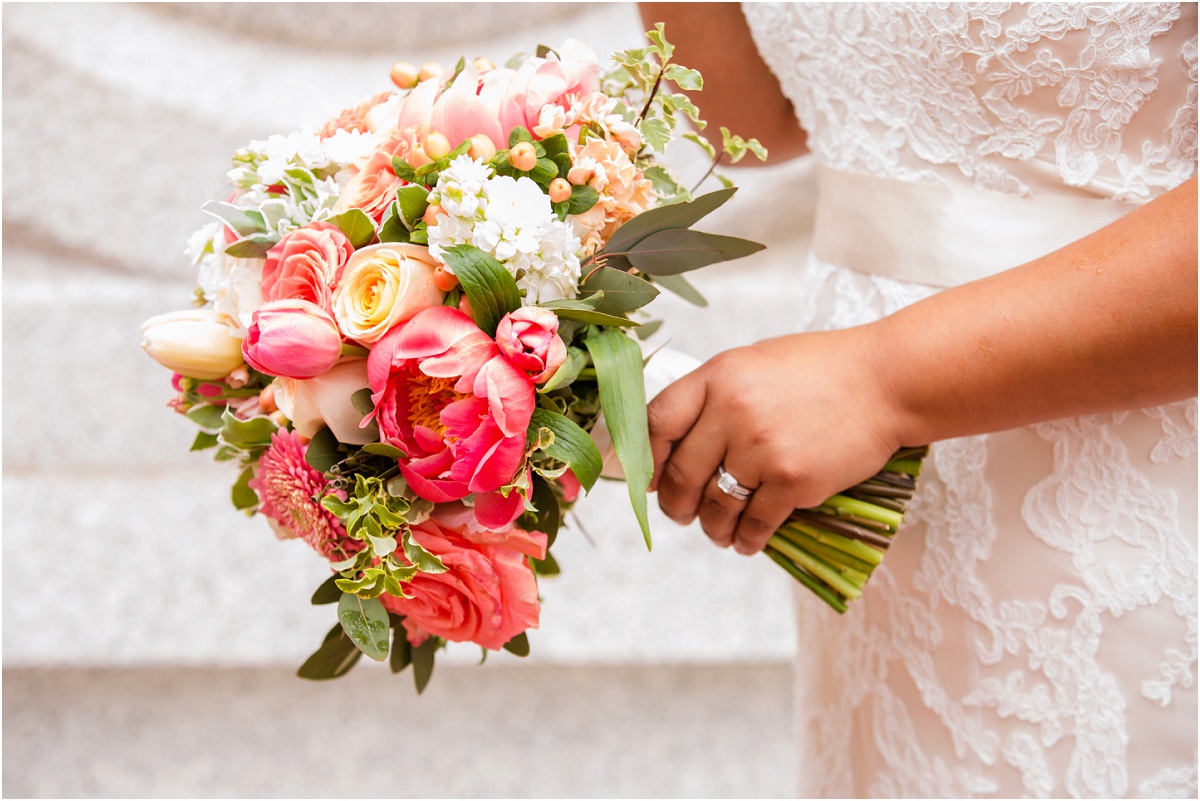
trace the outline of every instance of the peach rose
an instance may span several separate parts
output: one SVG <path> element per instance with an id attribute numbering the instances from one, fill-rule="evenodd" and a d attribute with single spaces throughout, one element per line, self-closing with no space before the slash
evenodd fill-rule
<path id="1" fill-rule="evenodd" d="M 333 300 L 333 311 L 343 334 L 349 338 L 368 345 L 377 341 L 396 325 L 409 319 L 425 309 L 441 305 L 445 294 L 436 285 L 437 265 L 425 247 L 399 243 L 386 243 L 361 248 L 352 255 L 344 270 Z"/>
<path id="2" fill-rule="evenodd" d="M 448 571 L 439 574 L 419 573 L 405 588 L 413 597 L 399 598 L 384 594 L 380 599 L 389 611 L 405 617 L 404 624 L 410 644 L 418 645 L 432 635 L 458 642 L 469 641 L 490 649 L 498 649 L 518 634 L 538 626 L 540 610 L 535 576 L 525 556 L 544 559 L 546 550 L 546 535 L 513 528 L 503 534 L 472 535 L 466 527 L 453 525 L 446 520 L 433 517 L 412 527 L 412 536 L 418 544 L 441 559 Z"/>
<path id="3" fill-rule="evenodd" d="M 273 388 L 272 400 L 291 422 L 296 432 L 307 439 L 311 439 L 325 426 L 329 427 L 336 438 L 343 443 L 360 445 L 379 440 L 378 431 L 375 426 L 359 428 L 364 415 L 355 408 L 351 399 L 354 392 L 368 387 L 366 359 L 344 360 L 317 377 L 305 380 L 278 378 L 269 386 Z"/>
<path id="4" fill-rule="evenodd" d="M 600 192 L 599 202 L 589 212 L 586 225 L 603 240 L 607 240 L 619 225 L 648 209 L 654 200 L 653 185 L 633 163 L 619 142 L 589 137 L 584 145 L 571 144 L 572 167 L 566 178 L 574 185 L 586 184 Z M 603 212 L 603 221 L 601 222 L 597 208 Z"/>
<path id="5" fill-rule="evenodd" d="M 422 140 L 425 131 L 417 126 L 394 131 L 381 145 L 363 167 L 352 177 L 340 196 L 334 208 L 334 214 L 354 208 L 360 209 L 377 223 L 381 221 L 386 209 L 395 199 L 397 189 L 405 183 L 393 173 L 392 160 L 395 156 L 407 159 L 411 150 Z"/>
<path id="6" fill-rule="evenodd" d="M 327 312 L 332 312 L 332 288 L 337 284 L 342 271 L 354 250 L 349 240 L 335 225 L 325 222 L 315 222 L 288 234 L 268 252 L 261 283 L 262 299 L 266 302 L 281 300 L 304 300 L 318 306 Z"/>

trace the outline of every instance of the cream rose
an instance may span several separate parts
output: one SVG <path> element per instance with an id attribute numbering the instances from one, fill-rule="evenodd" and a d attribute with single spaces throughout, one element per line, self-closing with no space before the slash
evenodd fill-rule
<path id="1" fill-rule="evenodd" d="M 410 244 L 386 243 L 359 249 L 350 257 L 333 300 L 334 314 L 343 333 L 349 338 L 364 344 L 373 344 L 397 324 L 408 320 L 425 309 L 443 304 L 444 293 L 436 287 L 435 278 L 438 266 L 426 248 Z"/>
<path id="2" fill-rule="evenodd" d="M 324 426 L 328 426 L 340 442 L 360 445 L 379 440 L 378 430 L 374 424 L 359 428 L 364 415 L 354 407 L 351 397 L 356 391 L 369 387 L 365 359 L 355 359 L 340 363 L 318 377 L 306 380 L 278 378 L 271 385 L 274 389 L 274 401 L 300 435 L 309 439 L 316 435 Z"/>

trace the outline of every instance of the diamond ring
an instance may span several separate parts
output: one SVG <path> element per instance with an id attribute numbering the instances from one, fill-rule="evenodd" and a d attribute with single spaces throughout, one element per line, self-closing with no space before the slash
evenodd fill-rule
<path id="1" fill-rule="evenodd" d="M 735 477 L 725 469 L 723 465 L 719 465 L 717 469 L 717 487 L 724 493 L 738 500 L 748 500 L 754 493 L 753 489 L 746 487 L 739 483 Z"/>

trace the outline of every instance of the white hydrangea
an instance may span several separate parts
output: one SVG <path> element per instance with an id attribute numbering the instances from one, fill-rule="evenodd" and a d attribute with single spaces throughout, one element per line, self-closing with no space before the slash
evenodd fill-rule
<path id="1" fill-rule="evenodd" d="M 260 181 L 267 186 L 280 182 L 288 169 L 298 166 L 315 171 L 330 166 L 330 159 L 320 138 L 308 130 L 285 135 L 272 135 L 266 141 L 258 140 L 252 141 L 247 149 L 252 153 L 261 155 L 263 159 L 258 165 L 257 172 Z"/>
<path id="2" fill-rule="evenodd" d="M 324 153 L 328 162 L 340 165 L 353 165 L 361 168 L 370 158 L 383 140 L 383 136 L 378 133 L 343 130 L 339 130 L 322 142 Z"/>

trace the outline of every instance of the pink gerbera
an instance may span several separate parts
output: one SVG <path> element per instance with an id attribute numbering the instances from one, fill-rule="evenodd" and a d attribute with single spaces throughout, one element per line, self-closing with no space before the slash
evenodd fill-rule
<path id="1" fill-rule="evenodd" d="M 286 536 L 298 537 L 331 562 L 344 560 L 362 548 L 362 543 L 350 538 L 338 517 L 320 504 L 320 498 L 329 493 L 346 500 L 345 491 L 328 492 L 325 476 L 306 462 L 305 455 L 307 447 L 295 432 L 281 430 L 272 435 L 272 444 L 261 456 L 255 478 L 248 484 L 258 495 L 260 502 L 259 511 L 283 528 Z"/>

